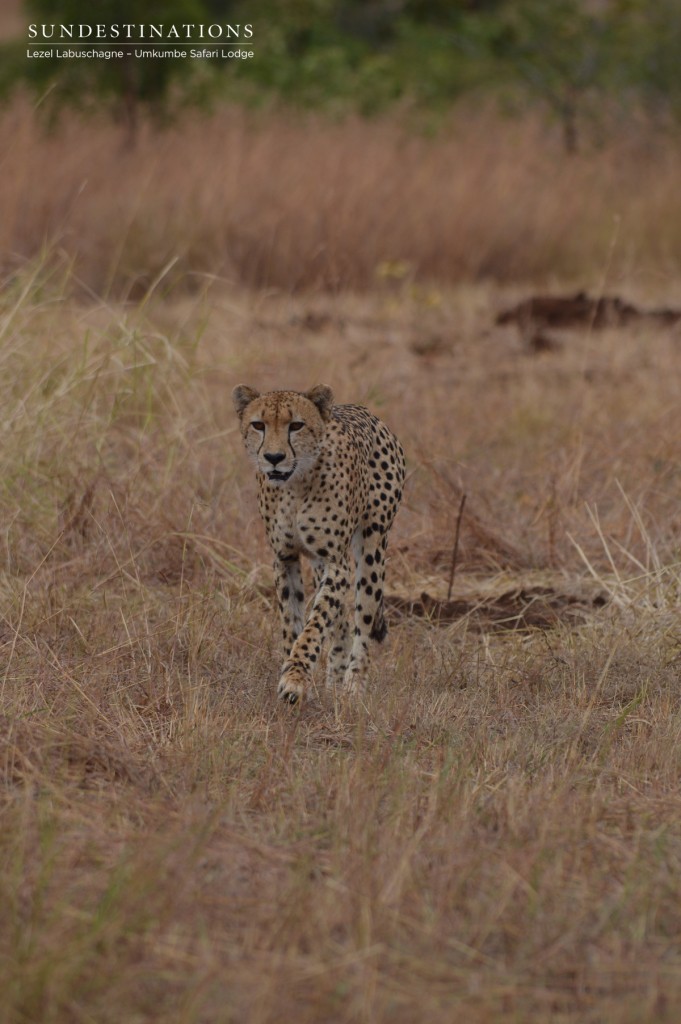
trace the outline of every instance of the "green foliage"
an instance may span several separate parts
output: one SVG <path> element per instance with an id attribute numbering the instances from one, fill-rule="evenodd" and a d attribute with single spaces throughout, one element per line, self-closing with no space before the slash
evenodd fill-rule
<path id="1" fill-rule="evenodd" d="M 470 2 L 428 4 L 422 1 L 362 3 L 358 0 L 298 0 L 285 4 L 278 0 L 266 0 L 258 6 L 257 34 L 260 59 L 234 70 L 235 74 L 249 79 L 259 87 L 273 90 L 289 102 L 374 113 L 403 98 L 420 105 L 442 106 L 489 77 L 489 26 Z M 488 0 L 487 8 L 498 6 L 499 0 Z"/>
<path id="2" fill-rule="evenodd" d="M 603 120 L 603 111 L 614 105 L 643 104 L 647 109 L 681 117 L 681 8 L 677 0 L 551 0 L 332 0 L 267 0 L 259 5 L 257 19 L 259 59 L 233 72 L 296 103 L 374 112 L 400 99 L 430 110 L 445 107 L 465 93 L 482 90 L 500 97 L 515 109 L 540 104 L 560 123 L 566 150 L 576 150 L 583 124 Z"/>
<path id="3" fill-rule="evenodd" d="M 131 22 L 254 24 L 256 58 L 246 62 L 183 60 L 95 61 L 22 61 L 19 48 L 5 45 L 0 63 L 0 90 L 25 77 L 41 96 L 48 96 L 53 110 L 63 102 L 101 107 L 104 100 L 125 120 L 132 135 L 140 107 L 161 115 L 179 102 L 198 102 L 219 85 L 232 95 L 276 96 L 289 103 L 341 112 L 356 110 L 369 115 L 400 101 L 421 112 L 445 109 L 460 96 L 476 91 L 501 97 L 508 108 L 521 109 L 530 104 L 542 106 L 561 126 L 566 149 L 575 150 L 585 123 L 601 119 L 605 109 L 635 105 L 659 116 L 681 118 L 681 7 L 678 0 L 463 0 L 261 0 L 256 8 L 245 0 L 100 0 L 87 17 L 100 23 Z M 83 0 L 25 0 L 32 18 L 50 22 L 78 22 L 84 20 Z"/>
<path id="4" fill-rule="evenodd" d="M 544 103 L 561 122 L 566 149 L 573 152 L 577 147 L 578 132 L 577 125 L 578 116 L 590 107 L 593 100 L 601 98 L 607 87 L 614 54 L 614 37 L 612 21 L 606 8 L 596 12 L 581 0 L 556 0 L 549 6 L 541 0 L 521 0 L 503 5 L 493 43 L 493 51 L 502 73 L 527 96 Z"/>
<path id="5" fill-rule="evenodd" d="M 614 5 L 619 27 L 620 43 L 618 79 L 621 88 L 639 96 L 647 110 L 656 115 L 671 116 L 677 123 L 681 117 L 681 7 L 676 0 L 620 0 Z"/>
<path id="6" fill-rule="evenodd" d="M 26 63 L 25 46 L 22 40 L 21 42 L 0 42 L 0 97 L 10 93 L 17 83 L 22 80 L 25 70 Z"/>
<path id="7" fill-rule="evenodd" d="M 429 110 L 445 107 L 470 90 L 502 93 L 522 103 L 540 100 L 562 121 L 567 148 L 576 148 L 577 116 L 609 87 L 615 40 L 610 13 L 594 15 L 584 0 L 557 0 L 549 6 L 542 0 L 378 0 L 300 0 L 284 5 L 281 0 L 268 0 L 259 6 L 257 26 L 261 58 L 236 72 L 260 86 L 274 91 L 288 101 L 308 105 L 353 107 L 370 114 L 400 99 Z"/>
<path id="8" fill-rule="evenodd" d="M 135 138 L 140 105 L 160 116 L 168 112 L 170 99 L 176 100 L 199 95 L 201 64 L 190 60 L 153 59 L 113 60 L 100 59 L 66 60 L 55 57 L 26 62 L 25 74 L 31 86 L 40 94 L 47 96 L 49 109 L 54 110 L 61 104 L 101 107 L 103 102 L 109 103 L 126 126 L 130 141 Z M 199 23 L 208 19 L 203 0 L 98 0 L 96 11 L 84 13 L 82 0 L 27 0 L 26 5 L 30 16 L 49 24 L 94 23 L 104 25 L 132 23 Z M 117 46 L 97 43 L 98 49 L 113 50 Z M 160 48 L 163 44 L 154 41 L 154 46 Z"/>

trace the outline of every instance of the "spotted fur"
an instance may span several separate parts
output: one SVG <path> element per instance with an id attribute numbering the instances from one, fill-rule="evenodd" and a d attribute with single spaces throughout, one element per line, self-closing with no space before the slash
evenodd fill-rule
<path id="1" fill-rule="evenodd" d="M 353 693 L 364 692 L 370 638 L 382 642 L 387 632 L 384 614 L 385 555 L 388 535 L 400 501 L 406 472 L 402 446 L 384 423 L 360 405 L 334 405 L 332 389 L 320 385 L 307 392 L 275 391 L 263 395 L 241 384 L 232 393 L 245 446 L 257 470 L 260 510 L 275 557 L 275 577 L 286 655 L 278 686 L 278 696 L 292 704 L 302 698 L 308 687 L 314 665 L 319 661 L 323 643 L 328 642 L 327 685 L 344 684 Z M 307 557 L 312 564 L 316 593 L 306 616 L 300 556 Z M 352 579 L 351 558 L 354 562 L 354 629 L 349 623 L 344 602 Z"/>

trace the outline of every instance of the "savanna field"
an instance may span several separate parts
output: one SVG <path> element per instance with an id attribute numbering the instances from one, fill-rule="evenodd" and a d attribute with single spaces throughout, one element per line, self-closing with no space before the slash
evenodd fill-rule
<path id="1" fill-rule="evenodd" d="M 546 1022 L 606 1024 L 677 1023 L 681 1009 L 681 612 L 680 327 L 653 321 L 535 333 L 495 322 L 499 312 L 537 292 L 617 295 L 640 308 L 681 307 L 680 147 L 637 128 L 567 159 L 549 127 L 463 111 L 438 135 L 428 138 L 391 120 L 330 122 L 281 112 L 227 110 L 144 136 L 131 152 L 111 125 L 69 115 L 48 135 L 22 100 L 2 114 L 0 349 L 0 644 L 0 1020 L 13 1024 L 212 1024 L 216 1022 Z M 374 648 L 367 699 L 350 707 L 319 686 L 299 710 L 277 705 L 279 631 L 268 549 L 229 394 L 242 381 L 262 389 L 329 383 L 340 401 L 365 403 L 398 433 L 407 455 L 409 481 L 388 549 L 388 640 Z"/>

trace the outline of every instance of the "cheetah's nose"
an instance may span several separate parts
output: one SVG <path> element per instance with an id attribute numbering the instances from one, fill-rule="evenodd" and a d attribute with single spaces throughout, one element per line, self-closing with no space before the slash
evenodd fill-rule
<path id="1" fill-rule="evenodd" d="M 265 453 L 264 458 L 274 467 L 285 459 L 285 455 L 280 453 Z"/>

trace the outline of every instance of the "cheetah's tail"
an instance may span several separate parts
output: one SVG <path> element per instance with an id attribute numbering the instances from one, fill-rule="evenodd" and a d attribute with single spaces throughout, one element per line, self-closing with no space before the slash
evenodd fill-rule
<path id="1" fill-rule="evenodd" d="M 383 599 L 382 598 L 376 612 L 370 633 L 370 638 L 380 643 L 384 640 L 388 632 L 388 628 L 385 620 Z"/>

